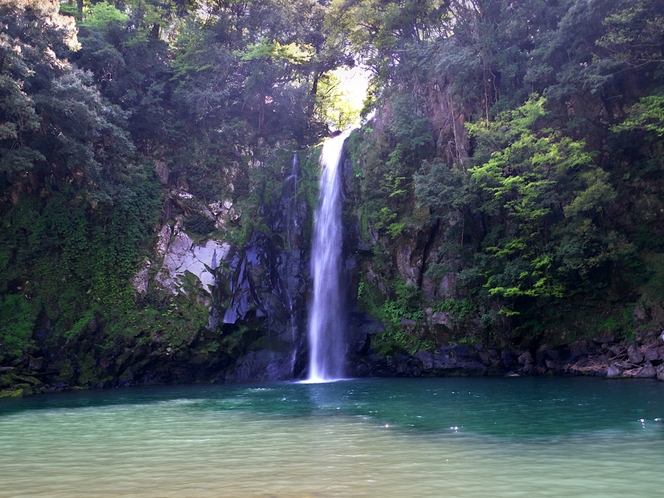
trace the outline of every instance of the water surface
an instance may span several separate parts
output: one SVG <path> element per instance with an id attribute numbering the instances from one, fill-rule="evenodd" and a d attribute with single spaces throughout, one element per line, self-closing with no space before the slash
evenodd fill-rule
<path id="1" fill-rule="evenodd" d="M 158 387 L 50 395 L 0 402 L 0 497 L 242 497 L 257 496 L 294 497 L 370 496 L 387 497 L 571 497 L 659 497 L 664 485 L 664 422 L 664 384 L 651 381 L 587 379 L 510 379 L 472 378 L 468 379 L 416 379 L 356 380 L 322 384 L 263 384 L 259 385 Z"/>

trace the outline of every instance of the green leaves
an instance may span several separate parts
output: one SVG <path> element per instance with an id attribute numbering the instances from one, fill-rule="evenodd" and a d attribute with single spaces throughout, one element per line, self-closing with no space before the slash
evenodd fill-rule
<path id="1" fill-rule="evenodd" d="M 496 258 L 486 272 L 487 280 L 484 285 L 490 296 L 499 296 L 509 300 L 521 297 L 562 297 L 565 290 L 564 283 L 556 273 L 558 261 L 554 230 L 569 223 L 564 217 L 584 216 L 589 210 L 600 210 L 602 204 L 612 201 L 612 189 L 605 183 L 609 174 L 592 167 L 592 155 L 586 151 L 584 143 L 561 135 L 560 132 L 538 126 L 538 121 L 546 116 L 544 98 L 533 95 L 522 107 L 503 113 L 493 122 L 468 125 L 469 133 L 479 141 L 478 157 L 488 158 L 486 162 L 468 170 L 481 190 L 480 197 L 485 201 L 478 207 L 489 216 L 499 216 L 500 224 L 494 226 L 493 236 L 487 240 L 492 245 L 485 245 L 484 250 Z M 582 187 L 573 198 L 565 187 L 570 177 L 576 177 Z M 513 309 L 501 307 L 501 313 L 511 315 L 515 313 Z"/>
<path id="2" fill-rule="evenodd" d="M 81 25 L 92 28 L 102 30 L 108 30 L 115 26 L 124 24 L 129 20 L 129 16 L 119 10 L 105 0 L 104 1 L 91 5 L 87 12 Z"/>
<path id="3" fill-rule="evenodd" d="M 32 334 L 32 330 L 37 315 L 37 311 L 31 303 L 22 295 L 12 294 L 0 296 L 0 364 L 7 362 L 11 362 L 21 357 L 23 353 L 28 352 L 32 344 L 31 338 Z"/>
<path id="4" fill-rule="evenodd" d="M 652 95 L 644 97 L 637 103 L 631 107 L 626 118 L 623 122 L 612 127 L 612 131 L 619 132 L 638 130 L 646 131 L 659 137 L 664 137 L 664 95 Z"/>
<path id="5" fill-rule="evenodd" d="M 617 195 L 609 180 L 609 174 L 599 168 L 593 168 L 578 175 L 580 181 L 581 189 L 576 191 L 576 197 L 567 205 L 564 208 L 565 215 L 570 218 L 579 217 L 592 216 L 602 212 L 605 206 L 616 200 Z"/>
<path id="6" fill-rule="evenodd" d="M 604 57 L 627 66 L 635 66 L 647 64 L 653 62 L 662 62 L 661 40 L 664 33 L 664 13 L 658 0 L 631 0 L 627 2 L 623 0 L 616 3 L 602 22 L 607 31 L 595 41 L 597 46 L 606 49 Z"/>
<path id="7" fill-rule="evenodd" d="M 518 316 L 526 300 L 559 299 L 574 292 L 579 280 L 588 277 L 589 271 L 606 263 L 612 257 L 621 257 L 626 247 L 621 241 L 605 236 L 601 227 L 602 213 L 617 198 L 608 173 L 594 165 L 593 156 L 582 140 L 575 140 L 547 126 L 546 99 L 534 94 L 522 106 L 499 114 L 495 119 L 466 125 L 470 135 L 475 141 L 474 166 L 467 171 L 447 167 L 438 160 L 426 165 L 416 179 L 416 193 L 422 205 L 429 205 L 434 213 L 456 223 L 461 220 L 461 238 L 455 243 L 463 245 L 466 220 L 473 220 L 466 231 L 476 245 L 474 252 L 468 252 L 465 268 L 459 275 L 459 280 L 471 292 L 486 301 L 484 307 L 507 317 Z M 450 247 L 446 257 L 458 257 L 460 250 Z M 476 221 L 477 213 L 482 213 L 481 230 Z M 450 236 L 458 233 L 458 223 Z"/>
<path id="8" fill-rule="evenodd" d="M 235 55 L 239 55 L 241 60 L 246 62 L 259 59 L 270 60 L 282 60 L 291 64 L 298 64 L 311 60 L 314 51 L 313 47 L 299 44 L 294 42 L 284 45 L 276 41 L 270 42 L 264 40 L 252 46 L 247 47 L 245 51 L 236 51 Z"/>
<path id="9" fill-rule="evenodd" d="M 390 0 L 383 2 L 368 0 L 351 1 L 337 0 L 332 2 L 329 20 L 348 37 L 356 53 L 360 54 L 366 63 L 383 79 L 388 79 L 404 60 L 408 48 L 430 38 L 439 31 L 449 18 L 448 2 L 436 0 Z"/>

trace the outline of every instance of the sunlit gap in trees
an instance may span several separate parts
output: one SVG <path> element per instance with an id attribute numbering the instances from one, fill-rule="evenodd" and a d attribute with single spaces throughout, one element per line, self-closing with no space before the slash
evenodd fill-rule
<path id="1" fill-rule="evenodd" d="M 344 130 L 356 127 L 360 125 L 369 87 L 370 77 L 370 72 L 367 68 L 360 66 L 350 68 L 342 67 L 330 72 L 323 83 L 322 88 L 328 104 L 323 110 L 324 117 L 331 130 Z"/>

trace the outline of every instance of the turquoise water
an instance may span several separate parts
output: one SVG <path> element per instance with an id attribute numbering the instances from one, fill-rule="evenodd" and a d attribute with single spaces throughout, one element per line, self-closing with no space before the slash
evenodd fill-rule
<path id="1" fill-rule="evenodd" d="M 533 497 L 656 497 L 664 490 L 664 401 L 664 383 L 652 381 L 562 378 L 540 379 L 471 378 L 467 379 L 408 379 L 354 380 L 323 384 L 264 384 L 258 385 L 153 387 L 40 396 L 26 399 L 0 401 L 0 497 L 229 497 L 260 496 L 287 497 L 369 496 L 386 497 Z"/>

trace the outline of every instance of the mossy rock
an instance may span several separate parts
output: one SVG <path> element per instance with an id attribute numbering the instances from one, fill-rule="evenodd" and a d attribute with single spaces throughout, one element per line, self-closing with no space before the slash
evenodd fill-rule
<path id="1" fill-rule="evenodd" d="M 0 375 L 0 389 L 7 388 L 11 388 L 14 384 L 14 376 L 11 374 L 8 374 L 4 375 Z"/>
<path id="2" fill-rule="evenodd" d="M 82 360 L 80 364 L 80 371 L 78 379 L 78 384 L 83 386 L 88 385 L 95 384 L 98 379 L 97 364 L 94 358 L 90 355 L 86 355 Z"/>
<path id="3" fill-rule="evenodd" d="M 39 392 L 39 389 L 35 389 L 33 385 L 26 383 L 16 384 L 16 389 L 17 391 L 21 391 L 21 396 L 29 396 L 35 394 Z"/>
<path id="4" fill-rule="evenodd" d="M 64 362 L 58 365 L 59 373 L 57 377 L 57 382 L 63 382 L 69 383 L 73 380 L 74 371 L 70 361 L 66 359 Z"/>
<path id="5" fill-rule="evenodd" d="M 16 398 L 21 397 L 25 394 L 24 393 L 23 389 L 3 389 L 5 390 L 0 390 L 0 399 L 11 398 Z"/>
<path id="6" fill-rule="evenodd" d="M 38 379 L 34 377 L 25 375 L 19 375 L 12 373 L 1 376 L 0 379 L 0 387 L 3 391 L 12 392 L 20 390 L 23 392 L 15 397 L 24 395 L 29 395 L 41 390 L 42 382 Z M 8 395 L 4 397 L 14 397 Z"/>
<path id="7" fill-rule="evenodd" d="M 41 381 L 35 377 L 24 375 L 18 376 L 20 375 L 16 375 L 15 377 L 17 381 L 20 381 L 27 384 L 31 386 L 36 386 L 41 385 Z"/>

